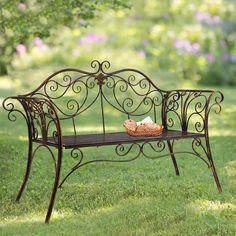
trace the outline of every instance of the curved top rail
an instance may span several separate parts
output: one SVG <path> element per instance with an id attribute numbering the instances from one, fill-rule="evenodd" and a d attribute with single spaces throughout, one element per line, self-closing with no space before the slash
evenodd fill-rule
<path id="1" fill-rule="evenodd" d="M 42 88 L 45 85 L 54 77 L 64 72 L 77 72 L 85 75 L 92 76 L 95 78 L 101 74 L 105 77 L 114 75 L 119 74 L 125 72 L 133 72 L 137 73 L 141 75 L 158 91 L 167 93 L 168 91 L 163 90 L 157 87 L 153 82 L 147 75 L 140 71 L 136 69 L 131 68 L 127 68 L 118 70 L 111 72 L 107 71 L 110 67 L 110 62 L 106 61 L 100 62 L 97 60 L 93 60 L 90 65 L 92 66 L 90 67 L 96 70 L 94 71 L 87 71 L 79 69 L 73 68 L 67 68 L 59 70 L 50 75 L 35 89 L 31 92 L 22 95 L 24 96 L 28 96 L 32 95 Z"/>

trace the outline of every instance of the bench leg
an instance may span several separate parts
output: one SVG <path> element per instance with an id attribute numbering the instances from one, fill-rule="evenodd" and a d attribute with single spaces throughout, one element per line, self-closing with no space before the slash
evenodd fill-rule
<path id="1" fill-rule="evenodd" d="M 29 140 L 28 153 L 28 157 L 26 169 L 23 181 L 16 198 L 16 202 L 19 202 L 23 192 L 25 188 L 30 174 L 32 163 L 33 156 L 32 155 L 32 140 Z"/>
<path id="2" fill-rule="evenodd" d="M 49 223 L 52 212 L 52 211 L 54 204 L 56 195 L 58 188 L 60 177 L 61 166 L 62 160 L 62 148 L 58 148 L 58 159 L 56 167 L 56 171 L 54 183 L 52 192 L 47 213 L 45 220 L 45 223 Z"/>
<path id="3" fill-rule="evenodd" d="M 213 160 L 211 152 L 211 150 L 209 141 L 209 137 L 207 137 L 205 138 L 206 142 L 207 152 L 207 157 L 210 163 L 210 165 L 214 178 L 218 191 L 221 193 L 222 191 L 221 185 L 217 174 L 215 166 Z"/>
<path id="4" fill-rule="evenodd" d="M 170 142 L 170 140 L 167 140 L 167 142 L 169 150 L 171 157 L 175 170 L 177 176 L 179 176 L 179 171 L 175 156 L 173 153 L 173 148 Z"/>

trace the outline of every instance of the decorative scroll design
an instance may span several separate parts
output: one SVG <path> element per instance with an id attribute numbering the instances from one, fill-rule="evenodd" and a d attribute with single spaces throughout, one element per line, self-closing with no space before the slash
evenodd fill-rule
<path id="1" fill-rule="evenodd" d="M 61 131 L 60 122 L 57 115 L 56 111 L 52 105 L 48 100 L 41 98 L 35 98 L 29 97 L 19 96 L 17 97 L 10 97 L 11 99 L 15 99 L 19 101 L 24 108 L 25 114 L 21 111 L 15 108 L 13 103 L 8 101 L 9 98 L 3 101 L 3 106 L 8 112 L 9 110 L 8 116 L 9 120 L 13 121 L 17 120 L 14 112 L 19 112 L 25 119 L 29 129 L 29 133 L 31 137 L 35 140 L 41 138 L 45 143 L 48 137 L 53 137 L 57 143 L 60 143 L 58 139 L 61 138 Z"/>
<path id="2" fill-rule="evenodd" d="M 59 186 L 60 188 L 66 180 L 73 172 L 81 167 L 91 163 L 100 162 L 129 162 L 134 160 L 138 158 L 141 153 L 138 148 L 138 152 L 132 158 L 128 159 L 114 160 L 104 159 L 92 160 L 82 163 L 83 157 L 83 152 L 78 148 L 75 149 L 79 152 L 80 156 L 79 162 L 73 167 L 72 166 L 71 170 L 64 178 L 61 182 Z M 130 145 L 131 146 L 127 148 L 122 144 L 118 144 L 115 149 L 116 154 L 121 157 L 123 157 L 127 155 L 134 147 L 140 147 L 140 145 L 136 143 L 134 143 Z M 71 156 L 73 157 L 73 152 L 74 148 L 71 152 Z M 77 154 L 76 152 L 76 156 L 77 158 Z"/>
<path id="3" fill-rule="evenodd" d="M 16 97 L 16 98 L 22 105 L 25 110 L 25 114 L 20 111 L 15 109 L 13 103 L 9 103 L 5 108 L 9 111 L 9 119 L 13 120 L 16 119 L 13 112 L 17 111 L 21 113 L 25 119 L 33 135 L 34 139 L 38 139 L 41 135 L 44 140 L 48 137 L 59 138 L 56 130 L 50 131 L 49 137 L 49 131 L 53 125 L 54 127 L 58 122 L 50 110 L 56 111 L 59 120 L 71 119 L 75 136 L 76 134 L 76 122 L 75 117 L 86 111 L 96 102 L 100 102 L 103 108 L 103 101 L 110 105 L 120 112 L 129 116 L 139 116 L 151 113 L 150 115 L 154 117 L 155 122 L 157 119 L 157 109 L 161 110 L 164 96 L 166 93 L 162 90 L 158 89 L 148 77 L 140 71 L 133 69 L 127 69 L 111 72 L 106 71 L 110 68 L 110 63 L 106 61 L 100 63 L 96 60 L 91 63 L 93 71 L 89 72 L 76 69 L 66 69 L 58 71 L 50 76 L 36 89 L 30 93 Z M 105 114 L 102 107 L 102 123 L 104 127 Z M 53 110 L 47 108 L 53 107 Z"/>
<path id="4" fill-rule="evenodd" d="M 155 155 L 159 153 L 160 153 L 165 150 L 166 146 L 165 141 L 163 140 L 159 140 L 159 141 L 155 143 L 147 142 L 143 143 L 141 147 L 141 151 L 144 157 L 149 158 L 154 158 L 149 154 L 150 152 L 144 150 L 148 148 L 155 153 Z"/>
<path id="5" fill-rule="evenodd" d="M 104 81 L 103 92 L 103 96 L 106 102 L 117 110 L 123 113 L 134 116 L 139 116 L 147 114 L 152 111 L 161 106 L 163 101 L 164 93 L 163 91 L 159 90 L 155 87 L 153 85 L 148 78 L 136 73 L 137 74 L 131 74 L 126 71 L 123 71 L 118 74 L 114 74 L 108 75 Z"/>
<path id="6" fill-rule="evenodd" d="M 59 188 L 60 188 L 69 176 L 82 165 L 83 157 L 84 156 L 82 150 L 77 147 L 75 148 L 73 148 L 70 153 L 71 157 L 75 159 L 79 159 L 78 163 L 74 166 L 71 170 L 64 178 L 61 182 L 59 186 Z"/>
<path id="7" fill-rule="evenodd" d="M 215 114 L 219 114 L 220 113 L 222 108 L 220 103 L 222 102 L 224 98 L 223 94 L 219 91 L 216 91 L 215 93 L 214 91 L 208 99 L 208 108 L 206 112 L 207 117 L 212 109 L 213 109 L 215 113 Z"/>
<path id="8" fill-rule="evenodd" d="M 96 70 L 89 72 L 77 69 L 70 68 L 61 70 L 51 75 L 36 89 L 31 93 L 26 94 L 23 96 L 38 97 L 42 97 L 48 99 L 53 105 L 57 110 L 58 114 L 60 115 L 60 119 L 71 119 L 85 111 L 94 104 L 99 96 L 100 92 L 98 85 L 99 79 L 106 77 L 103 74 L 105 69 L 107 69 L 110 67 L 110 63 L 106 61 L 101 63 L 96 60 L 91 62 L 91 68 Z"/>
<path id="9" fill-rule="evenodd" d="M 86 110 L 94 104 L 97 99 L 99 95 L 99 90 L 96 84 L 96 77 L 93 75 L 82 75 L 78 77 L 73 78 L 69 75 L 65 75 L 62 79 L 62 81 L 58 78 L 49 80 L 40 90 L 30 95 L 32 97 L 46 97 L 54 106 L 60 114 L 60 119 L 69 119 L 74 117 L 80 114 Z"/>
<path id="10" fill-rule="evenodd" d="M 139 71 L 134 69 L 125 69 L 112 72 L 108 72 L 111 64 L 107 61 L 100 62 L 94 59 L 91 63 L 92 72 L 91 70 L 90 72 L 71 68 L 61 70 L 51 75 L 36 89 L 32 92 L 22 96 L 31 97 L 46 98 L 56 109 L 59 116 L 60 120 L 71 119 L 74 123 L 74 118 L 88 109 L 97 101 L 99 97 L 103 97 L 107 103 L 117 110 L 128 115 L 139 116 L 152 112 L 156 121 L 156 109 L 162 105 L 163 99 L 166 92 L 156 87 L 153 83 L 146 75 Z"/>
<path id="11" fill-rule="evenodd" d="M 194 138 L 192 142 L 192 148 L 193 152 L 196 156 L 202 160 L 207 164 L 208 168 L 210 168 L 210 166 L 208 162 L 204 159 L 200 153 L 200 149 L 199 151 L 200 148 L 204 154 L 204 156 L 208 157 L 206 156 L 208 156 L 206 149 L 202 143 L 202 140 L 198 138 Z"/>
<path id="12" fill-rule="evenodd" d="M 15 103 L 12 103 L 14 102 L 10 100 L 16 100 L 19 98 L 15 97 L 10 97 L 6 98 L 3 102 L 3 107 L 7 112 L 8 110 L 8 119 L 13 122 L 15 122 L 17 119 L 17 113 L 21 114 L 24 119 L 28 125 L 30 124 L 29 119 L 26 114 L 25 114 L 19 109 L 15 107 Z"/>
<path id="13" fill-rule="evenodd" d="M 107 74 L 107 72 L 106 72 L 110 67 L 110 62 L 106 61 L 100 62 L 97 60 L 93 60 L 91 63 L 91 67 L 95 69 L 97 69 L 95 73 L 96 74 L 99 72 L 101 72 L 105 74 Z"/>
<path id="14" fill-rule="evenodd" d="M 20 97 L 19 99 L 22 104 L 27 112 L 27 113 L 31 120 L 31 123 L 34 129 L 33 130 L 33 136 L 34 140 L 39 138 L 39 134 L 41 134 L 42 139 L 46 142 L 48 137 L 53 137 L 57 142 L 59 137 L 61 137 L 61 133 L 60 122 L 57 115 L 56 111 L 49 101 L 45 99 L 31 98 Z"/>
<path id="15" fill-rule="evenodd" d="M 170 91 L 166 98 L 164 105 L 164 111 L 163 116 L 164 124 L 166 128 L 173 127 L 177 124 L 181 125 L 181 130 L 186 131 L 191 129 L 199 133 L 204 132 L 208 127 L 208 117 L 210 112 L 212 108 L 215 108 L 215 112 L 218 113 L 222 110 L 220 104 L 223 100 L 223 96 L 221 92 L 216 91 L 212 91 L 206 90 L 207 91 L 195 90 L 175 90 Z"/>
<path id="16" fill-rule="evenodd" d="M 74 172 L 83 166 L 91 163 L 104 162 L 109 162 L 118 163 L 134 161 L 135 160 L 142 155 L 146 158 L 151 159 L 155 159 L 169 156 L 172 154 L 176 155 L 177 154 L 190 154 L 198 158 L 204 162 L 209 168 L 210 166 L 207 160 L 203 157 L 202 153 L 206 158 L 208 155 L 206 149 L 206 147 L 202 144 L 202 140 L 199 138 L 194 138 L 192 141 L 192 151 L 177 151 L 172 153 L 168 153 L 160 155 L 166 148 L 166 144 L 164 140 L 160 140 L 157 142 L 132 143 L 130 144 L 119 144 L 115 146 L 115 152 L 118 157 L 123 158 L 132 152 L 132 157 L 123 159 L 99 159 L 91 160 L 83 162 L 84 158 L 84 155 L 81 149 L 77 148 L 72 149 L 70 154 L 72 158 L 79 159 L 78 163 L 72 167 L 70 172 L 64 177 L 59 186 L 60 188 L 69 176 Z M 171 143 L 172 149 L 174 144 L 174 139 Z M 152 157 L 150 150 L 155 154 Z"/>

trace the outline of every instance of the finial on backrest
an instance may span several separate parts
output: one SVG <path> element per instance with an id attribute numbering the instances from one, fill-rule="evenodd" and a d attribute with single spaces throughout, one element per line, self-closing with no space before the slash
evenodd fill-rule
<path id="1" fill-rule="evenodd" d="M 97 71 L 94 73 L 98 73 L 100 71 L 105 74 L 107 73 L 106 70 L 110 68 L 110 63 L 107 61 L 100 62 L 97 60 L 93 60 L 91 63 L 91 67 L 96 69 L 97 67 Z"/>

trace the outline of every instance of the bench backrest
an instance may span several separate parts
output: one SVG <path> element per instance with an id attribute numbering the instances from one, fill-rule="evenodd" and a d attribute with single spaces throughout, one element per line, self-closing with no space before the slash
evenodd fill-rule
<path id="1" fill-rule="evenodd" d="M 41 97 L 49 99 L 54 105 L 61 121 L 70 121 L 73 125 L 73 132 L 76 133 L 80 125 L 80 116 L 81 116 L 89 111 L 89 116 L 84 117 L 92 117 L 100 113 L 100 117 L 96 123 L 100 123 L 103 132 L 106 133 L 106 126 L 109 122 L 109 119 L 112 119 L 112 114 L 116 114 L 113 118 L 122 117 L 123 121 L 128 118 L 132 118 L 136 117 L 135 120 L 139 120 L 148 115 L 152 117 L 155 122 L 162 123 L 161 114 L 162 104 L 165 92 L 157 87 L 145 74 L 135 69 L 124 69 L 112 72 L 107 72 L 110 66 L 109 62 L 105 61 L 101 63 L 97 61 L 94 61 L 90 64 L 94 71 L 93 72 L 89 72 L 77 69 L 67 69 L 61 70 L 51 75 L 36 89 L 27 95 L 30 97 Z M 120 116 L 116 116 L 119 112 Z"/>

